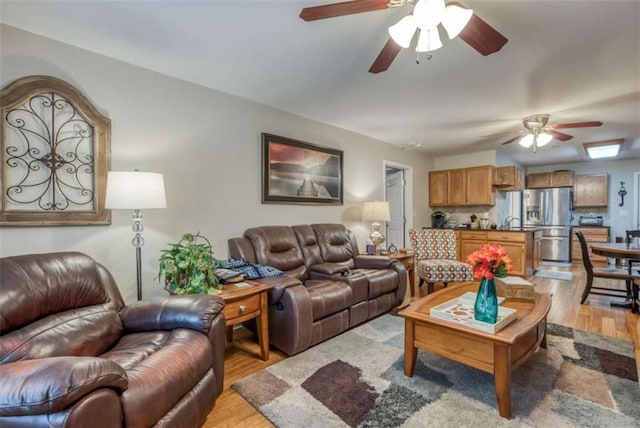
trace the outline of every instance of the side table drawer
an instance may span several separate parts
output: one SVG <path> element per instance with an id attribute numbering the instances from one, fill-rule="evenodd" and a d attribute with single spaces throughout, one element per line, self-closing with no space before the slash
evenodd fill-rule
<path id="1" fill-rule="evenodd" d="M 242 299 L 227 303 L 223 310 L 223 314 L 225 315 L 227 325 L 234 324 L 234 320 L 241 317 L 245 317 L 249 314 L 256 312 L 260 310 L 260 295 L 255 295 Z"/>

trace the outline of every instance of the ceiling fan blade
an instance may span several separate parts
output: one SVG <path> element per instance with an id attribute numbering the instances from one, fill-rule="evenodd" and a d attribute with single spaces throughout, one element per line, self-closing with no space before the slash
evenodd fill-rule
<path id="1" fill-rule="evenodd" d="M 354 0 L 345 2 L 331 4 L 305 8 L 300 12 L 300 18 L 306 21 L 310 21 L 335 17 L 377 10 L 387 9 L 388 0 Z"/>
<path id="2" fill-rule="evenodd" d="M 553 130 L 550 129 L 550 130 L 545 131 L 547 132 L 552 135 L 552 136 L 558 140 L 563 141 L 567 141 L 573 138 L 573 136 L 566 134 Z"/>
<path id="3" fill-rule="evenodd" d="M 474 13 L 470 21 L 459 35 L 459 37 L 474 49 L 484 56 L 492 54 L 500 50 L 509 40 L 501 34 Z M 460 4 L 456 2 L 452 2 L 448 4 Z"/>
<path id="4" fill-rule="evenodd" d="M 377 73 L 382 72 L 387 70 L 402 48 L 390 38 L 389 38 L 387 42 L 371 66 L 369 70 L 370 73 Z"/>
<path id="5" fill-rule="evenodd" d="M 502 143 L 502 145 L 506 145 L 514 142 L 518 140 L 523 137 L 520 135 L 519 135 L 515 137 Z"/>
<path id="6" fill-rule="evenodd" d="M 585 122 L 569 123 L 553 125 L 554 130 L 555 129 L 561 129 L 576 128 L 593 127 L 597 127 L 602 126 L 603 123 L 599 121 L 591 121 L 589 122 Z"/>

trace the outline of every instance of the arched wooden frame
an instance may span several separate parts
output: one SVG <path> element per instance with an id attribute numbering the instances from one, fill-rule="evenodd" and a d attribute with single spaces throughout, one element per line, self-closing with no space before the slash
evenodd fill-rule
<path id="1" fill-rule="evenodd" d="M 0 226 L 102 225 L 111 223 L 111 212 L 105 208 L 106 179 L 110 164 L 110 120 L 99 113 L 89 100 L 70 84 L 51 76 L 28 76 L 13 82 L 0 91 L 0 112 L 2 122 L 0 128 L 0 190 Z"/>

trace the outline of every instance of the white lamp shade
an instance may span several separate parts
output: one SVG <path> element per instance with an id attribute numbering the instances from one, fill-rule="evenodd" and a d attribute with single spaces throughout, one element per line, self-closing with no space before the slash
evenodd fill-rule
<path id="1" fill-rule="evenodd" d="M 443 18 L 442 23 L 449 36 L 449 39 L 453 39 L 463 30 L 470 20 L 473 14 L 473 10 L 463 8 L 457 5 L 452 4 L 447 6 L 446 6 Z"/>
<path id="2" fill-rule="evenodd" d="M 526 134 L 521 140 L 520 138 L 519 144 L 523 147 L 528 148 L 532 146 L 533 142 L 533 134 Z"/>
<path id="3" fill-rule="evenodd" d="M 385 201 L 371 201 L 369 202 L 364 202 L 362 210 L 362 220 L 385 221 L 391 221 L 389 203 Z"/>
<path id="4" fill-rule="evenodd" d="M 423 29 L 436 27 L 442 20 L 445 12 L 445 4 L 444 0 L 419 0 L 414 9 L 413 14 L 419 28 Z"/>
<path id="5" fill-rule="evenodd" d="M 167 208 L 163 175 L 158 173 L 153 173 L 134 171 L 109 171 L 107 179 L 107 185 L 105 207 L 109 209 L 138 209 Z"/>
<path id="6" fill-rule="evenodd" d="M 407 48 L 409 46 L 417 28 L 417 25 L 413 15 L 408 15 L 403 18 L 395 24 L 388 29 L 389 35 L 397 44 L 403 48 Z"/>
<path id="7" fill-rule="evenodd" d="M 544 132 L 546 133 L 541 133 L 538 135 L 537 142 L 537 147 L 541 147 L 547 144 L 552 140 L 553 136 L 551 134 Z"/>
<path id="8" fill-rule="evenodd" d="M 443 46 L 441 41 L 437 27 L 426 29 L 420 29 L 420 36 L 416 48 L 416 52 L 428 52 L 437 50 Z"/>

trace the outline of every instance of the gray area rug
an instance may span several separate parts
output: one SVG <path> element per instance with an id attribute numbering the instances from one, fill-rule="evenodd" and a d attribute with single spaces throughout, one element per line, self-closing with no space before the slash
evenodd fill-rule
<path id="1" fill-rule="evenodd" d="M 546 278 L 562 280 L 570 281 L 573 279 L 573 275 L 571 272 L 567 272 L 548 270 L 540 269 L 535 271 L 534 276 Z"/>
<path id="2" fill-rule="evenodd" d="M 551 324 L 548 325 L 548 348 L 539 350 L 528 362 L 513 373 L 512 402 L 512 420 L 501 418 L 497 411 L 492 375 L 419 350 L 415 374 L 410 379 L 403 374 L 403 351 L 404 319 L 390 315 L 385 315 L 368 323 L 247 377 L 231 386 L 277 427 L 513 427 L 640 427 L 640 393 L 632 343 Z"/>

